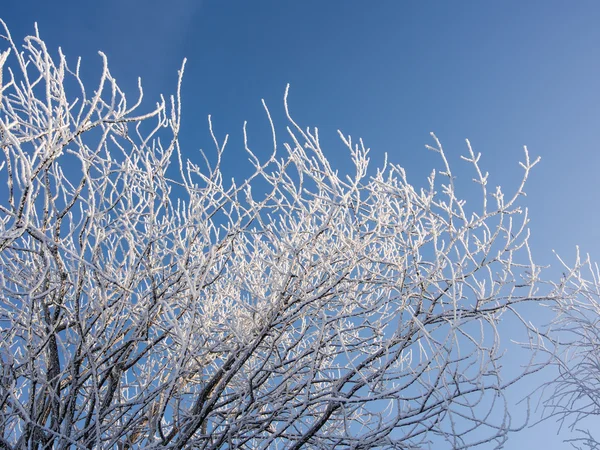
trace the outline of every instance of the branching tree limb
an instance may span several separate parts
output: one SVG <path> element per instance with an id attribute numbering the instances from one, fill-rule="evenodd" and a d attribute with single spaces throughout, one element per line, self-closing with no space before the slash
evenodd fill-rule
<path id="1" fill-rule="evenodd" d="M 503 389 L 516 380 L 502 380 L 500 340 L 495 326 L 521 302 L 553 299 L 554 293 L 538 294 L 539 268 L 532 262 L 528 246 L 527 214 L 518 206 L 529 171 L 537 163 L 525 152 L 523 181 L 509 198 L 499 188 L 488 193 L 487 178 L 469 144 L 465 160 L 472 165 L 481 200 L 477 208 L 458 198 L 449 162 L 436 136 L 432 149 L 441 157 L 442 172 L 432 172 L 427 190 L 414 189 L 400 166 L 389 163 L 374 171 L 368 169 L 368 148 L 339 133 L 354 163 L 355 173 L 341 176 L 322 152 L 317 129 L 302 129 L 288 114 L 287 140 L 282 149 L 267 109 L 273 133 L 273 154 L 263 162 L 245 145 L 254 173 L 240 184 L 225 184 L 221 170 L 225 145 L 211 131 L 216 147 L 216 163 L 196 163 L 179 147 L 182 66 L 176 95 L 147 113 L 139 113 L 143 94 L 131 105 L 110 73 L 105 56 L 98 86 L 90 93 L 81 81 L 79 64 L 70 69 L 62 52 L 53 58 L 36 32 L 18 49 L 5 26 L 3 40 L 12 51 L 5 62 L 0 115 L 3 193 L 0 208 L 0 447 L 12 449 L 110 449 L 425 448 L 434 438 L 457 450 L 488 441 L 501 446 L 512 427 Z"/>

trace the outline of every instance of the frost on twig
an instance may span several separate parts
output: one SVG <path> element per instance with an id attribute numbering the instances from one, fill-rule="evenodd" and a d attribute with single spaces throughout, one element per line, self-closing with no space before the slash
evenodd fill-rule
<path id="1" fill-rule="evenodd" d="M 254 174 L 231 185 L 222 178 L 226 142 L 213 134 L 217 163 L 184 152 L 179 143 L 182 66 L 175 96 L 142 113 L 142 89 L 132 105 L 111 76 L 105 55 L 98 83 L 90 92 L 60 51 L 54 58 L 36 32 L 18 49 L 6 29 L 3 37 L 14 50 L 7 62 L 0 123 L 3 138 L 2 201 L 0 205 L 0 446 L 7 448 L 157 449 L 212 448 L 425 448 L 435 440 L 457 450 L 488 441 L 499 447 L 513 427 L 503 389 L 516 380 L 502 380 L 500 341 L 495 325 L 520 302 L 543 300 L 536 288 L 541 269 L 533 264 L 528 247 L 527 213 L 519 207 L 522 184 L 507 198 L 499 188 L 488 195 L 487 178 L 469 144 L 466 159 L 472 166 L 482 197 L 468 206 L 456 193 L 450 164 L 437 138 L 432 148 L 441 156 L 442 172 L 432 172 L 427 189 L 413 188 L 401 167 L 390 163 L 376 170 L 369 169 L 368 147 L 340 133 L 356 169 L 346 177 L 333 168 L 320 145 L 318 130 L 299 127 L 289 113 L 286 90 L 287 135 L 278 137 L 272 117 L 273 153 L 263 161 L 245 144 Z M 523 183 L 535 163 L 525 154 Z"/>
<path id="2" fill-rule="evenodd" d="M 3 87 L 3 67 L 10 53 L 10 49 L 7 50 L 2 52 L 0 52 L 0 104 L 1 106 Z"/>

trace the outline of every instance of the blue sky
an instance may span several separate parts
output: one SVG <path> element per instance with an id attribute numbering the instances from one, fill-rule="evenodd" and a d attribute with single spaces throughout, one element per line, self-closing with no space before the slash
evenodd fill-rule
<path id="1" fill-rule="evenodd" d="M 490 173 L 492 185 L 501 184 L 510 190 L 521 174 L 518 162 L 523 157 L 522 145 L 527 145 L 532 155 L 542 157 L 527 187 L 534 256 L 539 264 L 554 264 L 552 249 L 572 261 L 575 245 L 600 260 L 600 229 L 595 201 L 600 190 L 600 147 L 597 136 L 600 118 L 600 3 L 592 0 L 558 1 L 551 0 L 505 1 L 302 0 L 234 0 L 105 0 L 99 3 L 74 0 L 4 2 L 0 13 L 17 41 L 32 33 L 35 20 L 49 47 L 60 47 L 72 62 L 82 55 L 85 76 L 96 80 L 100 63 L 97 50 L 107 53 L 111 70 L 124 88 L 133 89 L 141 75 L 149 106 L 159 93 L 173 94 L 182 59 L 189 58 L 183 85 L 183 146 L 191 152 L 199 148 L 211 149 L 206 118 L 211 113 L 217 134 L 232 134 L 225 167 L 230 176 L 242 177 L 247 169 L 241 143 L 241 125 L 247 119 L 253 150 L 269 152 L 270 131 L 260 100 L 265 98 L 277 123 L 284 125 L 282 98 L 286 84 L 291 83 L 290 103 L 295 119 L 304 126 L 319 126 L 325 145 L 325 150 L 339 168 L 349 167 L 349 156 L 337 139 L 336 129 L 363 139 L 372 150 L 373 165 L 381 162 L 386 151 L 392 161 L 406 167 L 410 182 L 421 186 L 433 167 L 440 167 L 436 155 L 423 149 L 430 142 L 429 131 L 436 132 L 461 177 L 461 168 L 469 168 L 457 158 L 466 150 L 464 139 L 469 138 L 475 150 L 483 153 L 481 163 Z M 558 443 L 551 424 L 514 436 L 505 448 L 528 448 L 533 444 L 550 449 L 570 448 Z"/>

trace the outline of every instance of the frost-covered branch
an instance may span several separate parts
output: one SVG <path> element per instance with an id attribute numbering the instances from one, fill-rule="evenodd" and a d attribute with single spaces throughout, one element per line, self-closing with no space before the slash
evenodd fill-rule
<path id="1" fill-rule="evenodd" d="M 282 140 L 267 109 L 273 132 L 273 156 L 262 160 L 245 144 L 254 173 L 239 184 L 226 184 L 221 173 L 226 144 L 213 134 L 217 158 L 193 156 L 179 146 L 182 66 L 176 95 L 147 113 L 142 106 L 142 88 L 133 106 L 110 74 L 105 55 L 98 85 L 90 92 L 81 80 L 79 62 L 72 70 L 61 52 L 54 58 L 36 32 L 19 49 L 5 29 L 4 40 L 12 50 L 5 63 L 0 113 L 3 194 L 0 209 L 0 448 L 158 449 L 277 448 L 425 448 L 434 438 L 457 450 L 485 442 L 503 443 L 512 427 L 503 389 L 516 379 L 503 380 L 497 323 L 520 302 L 553 298 L 537 292 L 540 269 L 532 261 L 528 246 L 527 213 L 519 206 L 523 183 L 507 198 L 499 187 L 489 195 L 486 176 L 469 144 L 466 157 L 481 193 L 479 206 L 469 205 L 457 195 L 450 162 L 436 137 L 431 149 L 441 156 L 442 172 L 432 172 L 425 190 L 408 184 L 403 167 L 389 163 L 376 170 L 369 169 L 368 148 L 339 133 L 354 163 L 355 173 L 342 176 L 326 157 L 316 129 L 303 129 L 290 116 L 286 94 L 287 134 Z M 525 151 L 523 184 L 535 164 Z"/>

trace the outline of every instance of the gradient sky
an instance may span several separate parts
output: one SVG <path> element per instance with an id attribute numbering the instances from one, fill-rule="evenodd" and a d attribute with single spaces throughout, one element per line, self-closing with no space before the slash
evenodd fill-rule
<path id="1" fill-rule="evenodd" d="M 502 184 L 510 193 L 521 173 L 518 162 L 523 156 L 523 145 L 542 160 L 532 174 L 527 190 L 532 232 L 531 242 L 536 263 L 556 265 L 551 249 L 572 262 L 576 245 L 600 260 L 600 231 L 596 201 L 600 186 L 600 151 L 597 135 L 600 130 L 600 3 L 596 0 L 459 1 L 349 0 L 236 0 L 106 0 L 94 2 L 78 0 L 4 0 L 0 12 L 17 43 L 33 31 L 34 21 L 51 49 L 60 46 L 73 64 L 82 55 L 84 76 L 97 81 L 100 61 L 96 51 L 106 52 L 112 73 L 126 90 L 133 89 L 141 75 L 149 107 L 159 93 L 173 94 L 178 70 L 184 57 L 189 58 L 183 85 L 183 146 L 192 155 L 199 147 L 211 151 L 206 118 L 210 113 L 218 135 L 232 134 L 225 167 L 229 176 L 243 177 L 248 168 L 241 144 L 241 126 L 247 119 L 252 147 L 260 154 L 269 152 L 270 132 L 260 100 L 265 99 L 277 124 L 284 126 L 282 99 L 286 83 L 291 83 L 290 104 L 295 119 L 304 126 L 319 126 L 326 152 L 341 170 L 349 165 L 349 156 L 337 139 L 336 129 L 363 139 L 372 150 L 372 164 L 380 164 L 386 151 L 391 161 L 406 167 L 410 181 L 420 187 L 433 167 L 440 168 L 436 155 L 423 149 L 425 144 L 431 144 L 430 131 L 437 133 L 459 176 L 472 178 L 467 165 L 457 158 L 466 151 L 464 139 L 469 138 L 475 149 L 483 154 L 481 164 L 490 174 L 491 185 Z M 513 436 L 506 449 L 568 449 L 554 434 L 551 422 Z"/>

